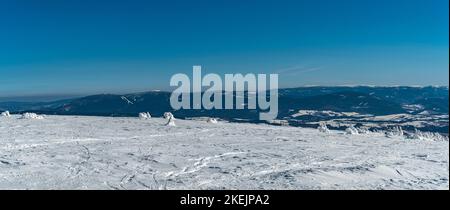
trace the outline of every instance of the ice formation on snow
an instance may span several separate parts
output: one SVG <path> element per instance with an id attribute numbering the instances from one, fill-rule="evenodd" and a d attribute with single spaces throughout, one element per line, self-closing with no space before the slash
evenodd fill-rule
<path id="1" fill-rule="evenodd" d="M 142 119 L 150 119 L 151 117 L 150 113 L 148 112 L 143 112 L 139 113 L 139 118 Z"/>
<path id="2" fill-rule="evenodd" d="M 4 117 L 10 117 L 11 116 L 9 111 L 5 111 L 1 113 L 1 116 Z"/>
<path id="3" fill-rule="evenodd" d="M 163 116 L 164 116 L 165 119 L 174 118 L 173 114 L 170 112 L 165 112 Z"/>
<path id="4" fill-rule="evenodd" d="M 448 136 L 444 136 L 438 133 L 428 132 L 423 132 L 416 129 L 414 133 L 411 135 L 407 137 L 410 139 L 424 140 L 433 141 L 449 141 L 449 137 Z"/>
<path id="5" fill-rule="evenodd" d="M 45 118 L 41 115 L 37 115 L 36 113 L 24 113 L 23 115 L 22 113 L 21 119 L 43 119 Z"/>
<path id="6" fill-rule="evenodd" d="M 330 132 L 325 122 L 320 122 L 318 128 L 319 131 L 324 133 L 328 133 Z"/>
<path id="7" fill-rule="evenodd" d="M 386 136 L 388 137 L 399 136 L 401 137 L 405 134 L 404 133 L 403 129 L 399 126 L 396 126 L 392 128 L 386 132 Z"/>
<path id="8" fill-rule="evenodd" d="M 371 133 L 371 132 L 368 127 L 364 126 L 359 127 L 357 128 L 358 134 L 367 134 Z"/>
<path id="9" fill-rule="evenodd" d="M 217 123 L 217 119 L 215 118 L 208 118 L 207 122 L 209 123 L 216 124 Z"/>
<path id="10" fill-rule="evenodd" d="M 175 119 L 172 113 L 168 112 L 165 112 L 164 114 L 164 118 L 168 120 L 169 121 L 165 124 L 168 126 L 175 126 Z"/>
<path id="11" fill-rule="evenodd" d="M 359 134 L 358 130 L 352 125 L 351 125 L 345 130 L 346 134 L 352 135 Z"/>
<path id="12" fill-rule="evenodd" d="M 166 124 L 168 126 L 176 126 L 174 118 L 170 118 Z"/>

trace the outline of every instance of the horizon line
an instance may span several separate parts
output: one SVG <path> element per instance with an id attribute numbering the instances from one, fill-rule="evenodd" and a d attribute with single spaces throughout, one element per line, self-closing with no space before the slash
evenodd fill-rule
<path id="1" fill-rule="evenodd" d="M 101 91 L 89 93 L 66 93 L 68 94 L 60 93 L 44 93 L 40 94 L 18 95 L 0 96 L 0 102 L 30 102 L 40 100 L 40 102 L 70 99 L 90 96 L 97 95 L 117 95 L 138 94 L 152 92 L 164 92 L 168 93 L 172 91 L 170 90 L 150 89 L 152 90 L 131 91 L 127 92 L 111 91 Z M 429 87 L 440 88 L 445 88 L 449 89 L 449 85 L 378 85 L 356 84 L 347 84 L 345 85 L 304 85 L 289 87 L 278 88 L 278 90 L 287 89 L 306 88 L 323 87 L 327 88 L 340 87 L 345 87 L 354 88 L 358 87 L 381 88 L 399 88 L 403 87 L 410 88 L 425 88 Z M 249 92 L 255 92 L 254 90 Z"/>

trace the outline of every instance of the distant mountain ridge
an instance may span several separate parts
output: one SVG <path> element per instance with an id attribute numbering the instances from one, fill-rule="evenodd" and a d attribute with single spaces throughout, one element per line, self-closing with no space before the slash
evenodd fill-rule
<path id="1" fill-rule="evenodd" d="M 408 87 L 404 86 L 396 87 L 373 87 L 367 86 L 345 87 L 304 87 L 283 89 L 279 90 L 279 119 L 288 117 L 299 110 L 326 110 L 340 112 L 355 112 L 364 114 L 381 115 L 427 111 L 437 113 L 448 114 L 448 87 Z M 158 91 L 120 95 L 112 94 L 102 94 L 70 99 L 48 102 L 0 102 L 0 110 L 8 110 L 12 112 L 20 112 L 31 111 L 52 114 L 90 115 L 109 116 L 135 116 L 140 112 L 148 111 L 157 117 L 167 111 L 173 111 L 180 117 L 213 116 L 227 118 L 241 118 L 253 120 L 258 117 L 259 110 L 176 110 L 172 110 L 170 103 L 170 92 Z M 421 107 L 421 109 L 412 111 L 406 107 Z"/>
<path id="2" fill-rule="evenodd" d="M 318 87 L 304 87 L 284 89 L 279 89 L 279 102 L 278 117 L 276 121 L 269 122 L 270 124 L 299 126 L 306 127 L 317 127 L 320 122 L 326 122 L 332 129 L 344 129 L 350 125 L 367 126 L 373 129 L 390 129 L 394 126 L 401 126 L 405 129 L 412 130 L 417 129 L 448 134 L 448 114 L 449 106 L 448 87 L 372 87 L 366 86 L 344 87 Z M 126 94 L 101 94 L 71 99 L 46 102 L 0 102 L 0 111 L 8 110 L 12 113 L 34 112 L 40 114 L 75 115 L 136 117 L 141 112 L 148 112 L 153 116 L 162 116 L 164 112 L 172 111 L 176 118 L 214 117 L 229 121 L 240 122 L 268 123 L 259 119 L 259 113 L 266 110 L 234 109 L 229 110 L 223 109 L 201 110 L 191 109 L 173 110 L 170 104 L 170 92 L 158 91 Z M 255 97 L 255 95 L 244 92 L 246 100 L 250 97 Z"/>
<path id="3" fill-rule="evenodd" d="M 314 87 L 303 87 L 283 89 L 280 91 L 280 95 L 295 97 L 302 97 L 322 95 L 330 94 L 338 92 L 345 92 L 347 91 L 363 93 L 382 99 L 384 99 L 401 104 L 409 104 L 413 103 L 418 100 L 429 98 L 448 98 L 449 92 L 448 87 L 442 86 L 426 86 L 422 87 L 406 86 L 395 86 L 391 87 L 387 86 L 339 86 L 333 87 L 318 86 Z"/>

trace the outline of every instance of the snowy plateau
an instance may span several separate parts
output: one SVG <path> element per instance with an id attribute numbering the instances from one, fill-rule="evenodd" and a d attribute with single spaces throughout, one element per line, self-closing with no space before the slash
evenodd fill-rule
<path id="1" fill-rule="evenodd" d="M 167 120 L 163 118 L 113 117 L 65 116 L 48 115 L 41 118 L 22 118 L 16 114 L 8 117 L 0 117 L 0 189 L 169 189 L 363 189 L 449 189 L 449 142 L 418 139 L 409 139 L 403 136 L 387 136 L 381 133 L 373 132 L 352 135 L 342 131 L 331 130 L 327 132 L 321 132 L 317 129 L 263 124 L 237 123 L 218 121 L 214 123 L 196 120 L 176 120 L 176 126 L 166 126 Z"/>

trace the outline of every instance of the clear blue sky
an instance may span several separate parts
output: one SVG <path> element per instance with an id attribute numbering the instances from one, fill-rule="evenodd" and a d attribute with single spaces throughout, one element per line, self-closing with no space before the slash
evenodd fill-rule
<path id="1" fill-rule="evenodd" d="M 39 1 L 9 0 L 0 0 L 0 96 L 52 94 L 86 94 L 104 92 L 127 92 L 157 89 L 167 89 L 171 75 L 180 72 L 191 73 L 192 65 L 203 65 L 205 73 L 280 73 L 280 86 L 367 84 L 374 85 L 448 85 L 449 65 L 449 23 L 448 0 L 351 0 L 265 1 L 259 0 L 157 1 L 117 1 L 43 0 Z"/>

